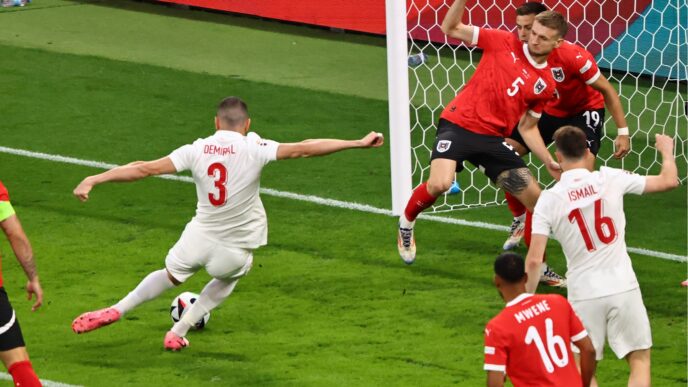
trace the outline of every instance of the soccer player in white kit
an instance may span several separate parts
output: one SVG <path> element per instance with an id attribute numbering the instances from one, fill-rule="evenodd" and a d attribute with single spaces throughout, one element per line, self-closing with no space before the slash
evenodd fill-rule
<path id="1" fill-rule="evenodd" d="M 74 189 L 74 195 L 82 201 L 88 200 L 90 192 L 95 185 L 113 181 L 134 181 L 150 176 L 173 173 L 190 170 L 196 185 L 198 200 L 196 214 L 186 226 L 178 242 L 170 249 L 165 261 L 165 268 L 151 273 L 129 294 L 112 307 L 82 314 L 73 321 L 72 328 L 76 333 L 84 333 L 112 323 L 141 303 L 153 299 L 165 291 L 184 282 L 202 267 L 214 278 L 203 288 L 198 299 L 165 336 L 164 345 L 165 349 L 178 350 L 189 345 L 185 335 L 194 324 L 231 294 L 238 280 L 248 272 L 252 265 L 252 251 L 267 243 L 267 217 L 259 195 L 260 178 L 263 167 L 273 160 L 325 155 L 347 149 L 357 148 L 380 147 L 384 141 L 381 133 L 371 132 L 360 140 L 323 139 L 281 144 L 274 141 L 263 139 L 249 129 L 251 123 L 246 104 L 238 97 L 227 97 L 219 104 L 215 121 L 216 132 L 212 135 L 176 149 L 170 155 L 154 161 L 131 163 L 85 179 Z"/>
<path id="2" fill-rule="evenodd" d="M 577 127 L 565 126 L 555 131 L 556 157 L 563 171 L 560 181 L 550 189 L 543 191 L 535 207 L 531 242 L 526 261 L 526 270 L 529 276 L 527 291 L 533 293 L 537 286 L 541 260 L 550 232 L 560 242 L 567 261 L 568 299 L 589 333 L 596 351 L 596 360 L 602 360 L 606 337 L 617 357 L 626 359 L 630 367 L 629 386 L 650 386 L 650 349 L 652 345 L 650 325 L 637 280 L 626 248 L 625 235 L 626 218 L 623 209 L 623 195 L 630 193 L 638 195 L 646 193 L 667 191 L 678 186 L 678 176 L 673 151 L 673 140 L 665 135 L 656 135 L 656 148 L 663 158 L 660 175 L 642 176 L 618 169 L 605 167 L 593 172 L 587 169 L 593 156 L 587 145 L 585 133 Z"/>

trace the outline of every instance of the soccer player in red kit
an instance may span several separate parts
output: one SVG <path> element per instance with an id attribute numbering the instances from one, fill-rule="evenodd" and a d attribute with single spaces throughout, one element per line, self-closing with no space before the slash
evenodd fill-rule
<path id="1" fill-rule="evenodd" d="M 579 45 L 564 41 L 548 56 L 548 63 L 556 84 L 555 98 L 546 105 L 538 123 L 538 128 L 545 144 L 549 146 L 553 141 L 553 133 L 559 128 L 566 125 L 577 126 L 585 131 L 592 154 L 597 155 L 603 135 L 605 112 L 605 104 L 617 127 L 617 136 L 614 142 L 615 149 L 614 157 L 618 159 L 627 155 L 630 149 L 630 137 L 624 113 L 618 93 L 606 78 L 602 75 L 592 54 Z M 524 235 L 525 228 L 526 208 L 518 199 L 506 192 L 507 203 L 513 216 L 513 220 L 509 235 L 503 246 L 503 250 L 509 250 L 517 246 Z M 537 2 L 527 2 L 516 9 L 516 18 L 517 32 L 520 40 L 527 41 L 536 15 L 547 10 L 546 6 Z M 507 141 L 522 157 L 531 151 L 518 131 L 513 131 Z"/>
<path id="2" fill-rule="evenodd" d="M 14 311 L 4 288 L 1 273 L 0 276 L 0 359 L 11 374 L 15 386 L 30 387 L 42 386 L 34 371 L 28 355 L 20 327 Z M 7 238 L 17 259 L 21 265 L 28 279 L 26 289 L 30 300 L 35 295 L 35 301 L 32 307 L 33 312 L 41 306 L 43 299 L 43 294 L 36 268 L 31 245 L 10 202 L 9 194 L 4 185 L 0 181 L 0 227 Z"/>
<path id="3" fill-rule="evenodd" d="M 480 28 L 461 23 L 466 0 L 457 0 L 450 7 L 442 23 L 442 31 L 448 36 L 483 49 L 483 56 L 473 76 L 453 100 L 445 108 L 440 118 L 432 154 L 429 180 L 416 187 L 399 221 L 398 238 L 398 252 L 407 265 L 415 260 L 416 247 L 413 232 L 416 217 L 425 209 L 431 206 L 439 196 L 450 188 L 456 173 L 462 170 L 464 161 L 468 161 L 483 171 L 498 186 L 511 193 L 532 209 L 540 193 L 540 187 L 524 162 L 504 139 L 516 125 L 530 147 L 554 176 L 558 175 L 558 166 L 545 147 L 536 125 L 545 103 L 554 96 L 555 84 L 547 65 L 547 58 L 550 52 L 560 44 L 568 28 L 566 21 L 560 13 L 548 12 L 538 15 L 529 42 L 523 45 L 514 34 L 507 31 Z"/>
<path id="4" fill-rule="evenodd" d="M 552 294 L 537 295 L 526 293 L 527 276 L 523 258 L 513 253 L 504 253 L 497 258 L 494 264 L 495 277 L 494 282 L 500 294 L 506 303 L 506 307 L 488 323 L 485 329 L 484 368 L 487 372 L 487 383 L 489 387 L 504 386 L 505 374 L 515 387 L 524 386 L 534 387 L 539 386 L 589 386 L 595 371 L 595 349 L 583 325 L 566 299 L 560 295 Z M 579 374 L 571 349 L 572 342 L 580 349 L 581 369 Z"/>

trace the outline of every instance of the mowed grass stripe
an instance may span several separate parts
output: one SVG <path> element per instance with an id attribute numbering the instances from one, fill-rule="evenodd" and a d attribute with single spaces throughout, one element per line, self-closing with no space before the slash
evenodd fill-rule
<path id="1" fill-rule="evenodd" d="M 357 211 L 392 216 L 391 210 L 383 209 L 364 204 L 348 202 L 333 199 L 323 198 L 312 195 L 305 195 L 297 193 L 287 192 L 266 188 L 261 188 L 261 194 L 314 203 L 320 205 L 342 208 Z M 5 153 L 63 163 L 86 166 L 104 169 L 111 169 L 118 165 L 97 161 L 85 160 L 59 155 L 54 155 L 0 146 L 0 152 Z M 509 227 L 482 222 L 476 222 L 427 214 L 423 214 L 420 218 L 438 222 L 498 231 L 508 231 Z M 688 262 L 688 257 L 629 246 L 627 250 L 632 253 L 681 262 Z M 159 178 L 180 181 L 188 183 L 194 183 L 193 179 L 187 176 L 167 175 L 160 175 Z"/>

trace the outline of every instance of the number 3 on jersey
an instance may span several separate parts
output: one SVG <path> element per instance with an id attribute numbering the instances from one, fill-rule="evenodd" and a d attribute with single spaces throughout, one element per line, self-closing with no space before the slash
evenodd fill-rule
<path id="1" fill-rule="evenodd" d="M 217 193 L 208 193 L 208 197 L 211 204 L 217 207 L 222 206 L 226 203 L 227 197 L 227 191 L 226 187 L 227 179 L 227 170 L 223 164 L 219 163 L 212 163 L 208 168 L 207 172 L 209 176 L 214 178 L 214 185 L 217 189 Z"/>

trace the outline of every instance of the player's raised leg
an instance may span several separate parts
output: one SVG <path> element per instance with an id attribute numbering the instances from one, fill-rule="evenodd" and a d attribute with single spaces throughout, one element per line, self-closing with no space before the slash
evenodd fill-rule
<path id="1" fill-rule="evenodd" d="M 401 257 L 405 263 L 410 264 L 415 261 L 416 249 L 414 234 L 414 226 L 417 216 L 424 210 L 432 205 L 440 195 L 448 190 L 453 182 L 455 175 L 457 163 L 455 160 L 438 158 L 431 161 L 430 176 L 427 182 L 421 184 L 415 188 L 406 206 L 404 213 L 400 216 L 398 228 L 398 250 Z"/>
<path id="2" fill-rule="evenodd" d="M 121 316 L 141 304 L 157 297 L 165 291 L 181 283 L 170 275 L 166 269 L 162 269 L 151 273 L 140 282 L 138 286 L 125 297 L 116 304 L 111 307 L 85 313 L 76 318 L 71 325 L 74 332 L 79 334 L 91 331 L 113 323 L 119 320 Z"/>

